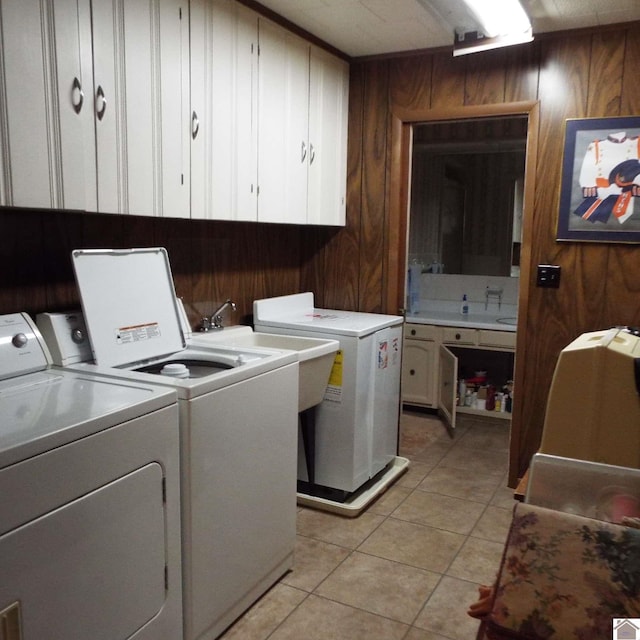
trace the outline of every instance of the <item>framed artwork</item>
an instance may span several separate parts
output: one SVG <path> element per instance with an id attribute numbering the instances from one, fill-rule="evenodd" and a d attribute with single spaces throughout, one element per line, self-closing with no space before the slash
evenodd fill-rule
<path id="1" fill-rule="evenodd" d="M 557 240 L 640 243 L 640 117 L 615 117 L 566 120 L 566 125 L 557 236 Z"/>

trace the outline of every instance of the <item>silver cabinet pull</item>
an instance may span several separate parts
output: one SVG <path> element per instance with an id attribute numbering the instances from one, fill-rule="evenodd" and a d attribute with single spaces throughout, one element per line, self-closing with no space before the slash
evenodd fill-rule
<path id="1" fill-rule="evenodd" d="M 309 163 L 310 165 L 313 164 L 315 157 L 315 151 L 314 147 L 312 143 L 310 143 L 309 148 L 310 158 Z"/>
<path id="2" fill-rule="evenodd" d="M 199 129 L 199 121 L 197 115 L 197 114 L 194 109 L 192 113 L 192 139 L 196 140 L 195 139 L 198 133 Z"/>
<path id="3" fill-rule="evenodd" d="M 74 78 L 72 85 L 72 105 L 74 110 L 76 114 L 80 114 L 83 104 L 84 98 L 84 94 L 80 83 L 77 77 Z M 77 96 L 77 100 L 75 99 Z"/>
<path id="4" fill-rule="evenodd" d="M 103 88 L 99 84 L 96 94 L 96 105 L 97 111 L 96 111 L 98 119 L 102 120 L 106 111 L 107 103 L 104 93 Z M 101 102 L 101 106 L 99 109 L 97 108 L 99 100 Z"/>
<path id="5" fill-rule="evenodd" d="M 304 140 L 303 140 L 301 144 L 301 163 L 305 161 L 307 152 L 306 144 Z"/>

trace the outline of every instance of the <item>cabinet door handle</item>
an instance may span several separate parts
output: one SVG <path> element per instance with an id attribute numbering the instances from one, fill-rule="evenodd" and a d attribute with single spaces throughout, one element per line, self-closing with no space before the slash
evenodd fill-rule
<path id="1" fill-rule="evenodd" d="M 412 336 L 416 335 L 416 330 L 414 329 L 411 330 L 411 334 Z"/>
<path id="2" fill-rule="evenodd" d="M 410 373 L 411 376 L 415 375 L 415 370 L 413 369 L 411 369 L 409 373 Z"/>
<path id="3" fill-rule="evenodd" d="M 99 84 L 96 94 L 96 110 L 97 116 L 100 121 L 103 119 L 107 106 L 107 102 L 105 97 L 103 88 Z M 98 110 L 98 105 L 99 101 L 101 104 L 101 106 Z"/>
<path id="4" fill-rule="evenodd" d="M 74 77 L 72 85 L 72 105 L 74 110 L 76 114 L 80 114 L 83 104 L 84 98 L 84 94 L 80 83 L 77 77 Z M 77 100 L 75 99 L 77 95 Z"/>
<path id="5" fill-rule="evenodd" d="M 461 338 L 461 334 L 457 333 L 455 335 L 455 339 L 458 340 L 462 339 Z"/>
<path id="6" fill-rule="evenodd" d="M 310 158 L 309 163 L 310 165 L 313 164 L 315 157 L 315 150 L 313 144 L 310 143 L 309 148 Z"/>
<path id="7" fill-rule="evenodd" d="M 305 141 L 303 140 L 301 144 L 301 163 L 303 163 L 305 161 L 307 153 L 307 150 Z"/>
<path id="8" fill-rule="evenodd" d="M 196 139 L 199 129 L 199 121 L 197 115 L 197 114 L 194 109 L 192 113 L 192 139 Z"/>

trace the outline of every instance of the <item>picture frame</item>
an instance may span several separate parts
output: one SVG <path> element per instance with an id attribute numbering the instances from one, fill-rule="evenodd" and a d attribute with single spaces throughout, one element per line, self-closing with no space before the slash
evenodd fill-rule
<path id="1" fill-rule="evenodd" d="M 570 119 L 566 121 L 560 199 L 557 230 L 557 241 L 576 241 L 640 243 L 640 117 L 628 117 Z"/>

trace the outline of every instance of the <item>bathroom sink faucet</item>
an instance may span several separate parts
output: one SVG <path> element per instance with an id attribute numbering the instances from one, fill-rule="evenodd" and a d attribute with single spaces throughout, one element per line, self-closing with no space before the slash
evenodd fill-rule
<path id="1" fill-rule="evenodd" d="M 490 299 L 497 299 L 498 303 L 498 309 L 500 310 L 503 291 L 503 287 L 495 287 L 487 286 L 485 292 L 485 310 L 487 310 Z"/>
<path id="2" fill-rule="evenodd" d="M 232 311 L 236 311 L 236 305 L 231 299 L 227 299 L 223 304 L 212 313 L 210 317 L 204 317 L 202 318 L 200 330 L 204 332 L 211 330 L 220 330 L 224 328 L 222 321 L 223 321 L 222 314 L 227 307 L 230 307 Z"/>

